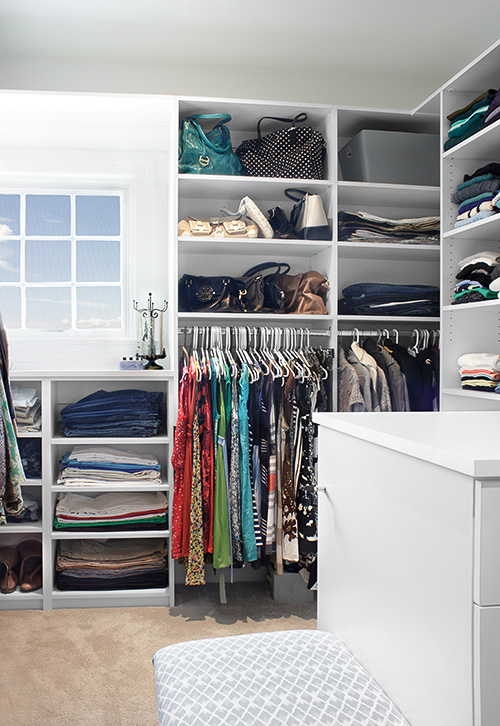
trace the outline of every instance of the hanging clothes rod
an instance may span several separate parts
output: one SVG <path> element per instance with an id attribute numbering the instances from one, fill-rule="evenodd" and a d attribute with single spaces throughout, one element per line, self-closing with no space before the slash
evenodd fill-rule
<path id="1" fill-rule="evenodd" d="M 373 330 L 365 330 L 356 328 L 351 330 L 339 330 L 336 334 L 340 337 L 353 337 L 357 335 L 366 336 L 378 336 L 385 333 L 392 333 L 396 332 L 400 335 L 406 335 L 410 336 L 414 334 L 415 328 L 403 330 L 399 329 L 397 331 L 393 328 L 390 330 L 386 328 L 381 328 Z M 428 331 L 439 336 L 441 331 L 438 329 Z"/>
<path id="2" fill-rule="evenodd" d="M 308 331 L 309 336 L 320 336 L 329 337 L 331 333 L 330 330 L 322 331 L 324 330 L 314 330 L 305 328 L 293 327 L 291 329 L 299 331 Z M 192 327 L 182 327 L 178 329 L 178 333 L 185 334 L 193 334 L 194 328 Z M 226 328 L 229 328 L 231 332 L 235 327 L 242 327 L 240 326 L 221 326 L 221 331 L 224 336 L 226 333 Z M 204 328 L 213 326 L 199 325 L 198 330 L 200 331 Z M 253 329 L 258 329 L 257 326 L 242 326 L 245 327 L 249 327 Z M 275 328 L 280 326 L 274 326 Z M 261 326 L 264 327 L 269 327 L 267 326 Z"/>

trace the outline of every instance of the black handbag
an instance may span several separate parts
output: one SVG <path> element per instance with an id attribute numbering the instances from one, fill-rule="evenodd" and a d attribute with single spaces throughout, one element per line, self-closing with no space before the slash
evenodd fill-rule
<path id="1" fill-rule="evenodd" d="M 179 312 L 214 312 L 229 313 L 284 312 L 285 306 L 285 296 L 280 287 L 274 283 L 276 279 L 290 270 L 290 266 L 285 263 L 272 263 L 259 264 L 249 270 L 242 277 L 224 276 L 200 276 L 184 274 L 179 281 L 178 300 Z M 263 276 L 263 271 L 270 268 L 275 268 L 273 273 Z"/>
<path id="2" fill-rule="evenodd" d="M 209 312 L 246 313 L 263 311 L 265 304 L 265 284 L 263 275 L 258 272 L 250 271 L 240 278 L 229 276 L 214 276 L 208 277 L 185 274 L 179 281 L 179 312 Z"/>
<path id="3" fill-rule="evenodd" d="M 230 276 L 200 276 L 184 274 L 179 281 L 178 298 L 179 312 L 244 312 L 243 298 L 247 293 L 245 285 L 242 281 Z"/>
<path id="4" fill-rule="evenodd" d="M 276 281 L 283 275 L 287 274 L 290 270 L 290 265 L 283 263 L 270 262 L 268 263 L 262 263 L 251 268 L 244 274 L 243 279 L 252 278 L 257 276 L 262 278 L 263 288 L 263 306 L 260 312 L 281 313 L 285 313 L 285 296 L 283 291 Z M 273 272 L 266 275 L 261 275 L 264 271 L 271 268 L 275 268 Z"/>
<path id="5" fill-rule="evenodd" d="M 284 239 L 296 237 L 295 230 L 293 225 L 280 205 L 268 210 L 268 219 L 274 233 L 274 238 Z"/>
<path id="6" fill-rule="evenodd" d="M 307 120 L 307 114 L 299 113 L 294 118 L 264 117 L 259 120 L 257 126 L 257 138 L 243 141 L 237 148 L 235 153 L 239 158 L 245 175 L 267 177 L 314 179 L 323 179 L 323 159 L 326 147 L 326 143 L 321 133 L 309 127 L 300 127 L 295 125 Z M 293 124 L 288 128 L 283 128 L 263 137 L 261 133 L 261 124 L 264 119 L 268 119 Z"/>

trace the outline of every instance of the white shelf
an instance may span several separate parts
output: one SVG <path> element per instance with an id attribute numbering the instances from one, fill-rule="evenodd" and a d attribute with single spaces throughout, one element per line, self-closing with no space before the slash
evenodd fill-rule
<path id="1" fill-rule="evenodd" d="M 157 486 L 155 485 L 141 485 L 139 484 L 123 485 L 118 484 L 114 485 L 110 483 L 109 484 L 105 484 L 81 486 L 75 486 L 54 485 L 50 488 L 52 492 L 70 492 L 85 493 L 85 494 L 93 492 L 123 492 L 127 491 L 134 492 L 146 492 L 169 491 L 170 486 L 166 483 Z"/>
<path id="2" fill-rule="evenodd" d="M 31 432 L 22 432 L 18 431 L 17 438 L 20 439 L 34 439 L 36 438 L 41 439 L 42 437 L 42 432 L 40 431 L 29 433 Z"/>
<path id="3" fill-rule="evenodd" d="M 339 259 L 358 260 L 363 260 L 368 258 L 376 260 L 395 260 L 430 261 L 439 262 L 440 249 L 440 245 L 426 245 L 391 243 L 363 242 L 338 242 L 338 251 Z"/>
<path id="4" fill-rule="evenodd" d="M 4 593 L 0 594 L 0 610 L 19 609 L 36 609 L 41 608 L 43 601 L 43 590 L 41 589 L 34 591 L 21 591 L 18 587 L 13 593 Z"/>
<path id="5" fill-rule="evenodd" d="M 48 379 L 54 381 L 62 380 L 75 381 L 123 380 L 140 382 L 141 378 L 153 380 L 168 380 L 174 376 L 174 371 L 171 369 L 153 370 L 133 371 L 109 370 L 86 370 L 82 371 L 70 370 L 40 371 L 35 374 L 31 371 L 20 370 L 14 369 L 11 373 L 11 381 L 24 380 L 39 380 Z"/>
<path id="6" fill-rule="evenodd" d="M 170 443 L 168 436 L 161 435 L 146 437 L 71 437 L 55 436 L 51 438 L 51 443 L 57 445 L 66 445 L 70 447 L 77 445 L 98 445 L 102 446 L 125 445 L 133 445 L 144 444 L 148 445 L 157 444 L 164 445 Z"/>
<path id="7" fill-rule="evenodd" d="M 479 161 L 483 160 L 487 163 L 494 161 L 499 157 L 500 149 L 500 121 L 497 121 L 460 143 L 443 153 L 443 160 L 449 160 L 457 159 L 462 160 Z M 470 174 L 474 171 L 471 167 Z"/>
<path id="8" fill-rule="evenodd" d="M 125 590 L 61 590 L 53 589 L 51 596 L 54 608 L 80 608 L 85 607 L 90 608 L 120 606 L 136 607 L 145 606 L 169 606 L 170 597 L 170 588 L 155 588 L 139 589 Z"/>
<path id="9" fill-rule="evenodd" d="M 29 522 L 20 524 L 8 523 L 0 527 L 0 535 L 5 534 L 42 534 L 42 525 L 40 520 L 36 522 Z"/>
<path id="10" fill-rule="evenodd" d="M 471 399 L 485 399 L 496 402 L 500 405 L 500 396 L 498 393 L 483 391 L 478 391 L 466 390 L 459 388 L 443 388 L 441 392 L 443 396 L 444 395 L 463 397 Z"/>
<path id="11" fill-rule="evenodd" d="M 443 241 L 451 240 L 473 240 L 496 241 L 500 240 L 500 212 L 494 215 L 446 232 L 443 235 Z"/>
<path id="12" fill-rule="evenodd" d="M 496 312 L 500 311 L 500 299 L 495 299 L 491 300 L 487 300 L 453 305 L 449 304 L 443 306 L 443 312 L 470 311 Z"/>
<path id="13" fill-rule="evenodd" d="M 439 213 L 439 201 L 440 187 L 396 184 L 360 182 L 339 181 L 338 186 L 338 196 L 339 204 L 368 206 L 417 208 L 434 208 L 437 216 Z"/>
<path id="14" fill-rule="evenodd" d="M 324 241 L 276 239 L 259 238 L 255 239 L 229 238 L 222 239 L 206 238 L 179 237 L 179 255 L 184 254 L 236 255 L 258 253 L 266 256 L 287 254 L 290 256 L 307 258 L 319 252 L 333 248 L 333 241 Z"/>
<path id="15" fill-rule="evenodd" d="M 265 177 L 237 176 L 191 174 L 178 174 L 179 197 L 186 199 L 197 199 L 201 196 L 205 197 L 208 191 L 211 198 L 225 198 L 229 200 L 240 199 L 244 196 L 260 198 L 278 199 L 282 197 L 284 203 L 294 203 L 284 195 L 284 190 L 290 188 L 303 189 L 311 193 L 321 194 L 331 188 L 331 181 L 325 180 L 299 179 L 288 179 Z"/>
<path id="16" fill-rule="evenodd" d="M 378 322 L 379 325 L 386 323 L 381 327 L 387 327 L 388 325 L 395 324 L 407 323 L 414 326 L 419 324 L 428 323 L 440 323 L 440 317 L 421 317 L 399 316 L 386 316 L 364 315 L 339 315 L 337 319 L 339 323 L 360 321 L 367 322 Z"/>
<path id="17" fill-rule="evenodd" d="M 39 487 L 43 485 L 43 481 L 40 479 L 28 479 L 20 485 L 22 488 L 29 487 Z"/>
<path id="18" fill-rule="evenodd" d="M 179 320 L 188 322 L 198 321 L 198 325 L 203 326 L 205 321 L 212 321 L 217 320 L 230 326 L 231 321 L 239 322 L 246 321 L 255 326 L 277 323 L 287 323 L 292 326 L 297 326 L 297 324 L 307 322 L 332 322 L 333 315 L 304 315 L 286 314 L 256 313 L 219 313 L 215 312 L 211 313 L 179 313 Z"/>
<path id="19" fill-rule="evenodd" d="M 143 538 L 154 539 L 165 539 L 170 537 L 170 533 L 169 529 L 161 530 L 113 531 L 108 530 L 104 531 L 85 531 L 83 528 L 77 531 L 55 530 L 52 531 L 52 540 L 75 539 L 139 539 Z"/>

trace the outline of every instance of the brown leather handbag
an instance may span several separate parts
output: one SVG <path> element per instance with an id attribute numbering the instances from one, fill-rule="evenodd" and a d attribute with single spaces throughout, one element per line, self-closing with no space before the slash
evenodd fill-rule
<path id="1" fill-rule="evenodd" d="M 328 311 L 324 301 L 329 289 L 329 282 L 322 274 L 314 270 L 294 275 L 285 274 L 276 280 L 276 284 L 282 289 L 285 294 L 285 313 L 294 314 L 327 315 Z"/>

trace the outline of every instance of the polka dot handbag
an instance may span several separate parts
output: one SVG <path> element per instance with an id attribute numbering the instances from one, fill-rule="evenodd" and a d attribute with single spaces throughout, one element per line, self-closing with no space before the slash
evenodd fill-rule
<path id="1" fill-rule="evenodd" d="M 236 150 L 236 154 L 239 158 L 245 175 L 251 176 L 305 179 L 323 179 L 323 163 L 326 147 L 326 143 L 321 133 L 310 127 L 302 127 L 296 125 L 307 120 L 307 114 L 299 113 L 293 119 L 276 117 L 264 117 L 259 120 L 257 126 L 257 138 L 243 141 Z M 261 122 L 267 119 L 292 124 L 289 128 L 282 128 L 266 136 L 261 135 Z"/>

